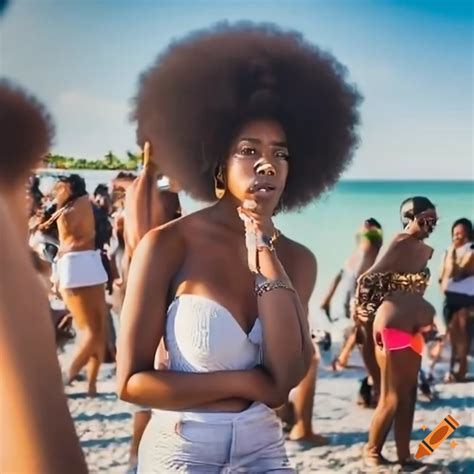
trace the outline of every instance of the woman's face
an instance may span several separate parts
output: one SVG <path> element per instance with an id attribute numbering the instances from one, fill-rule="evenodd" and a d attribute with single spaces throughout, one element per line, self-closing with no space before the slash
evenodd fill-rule
<path id="1" fill-rule="evenodd" d="M 459 225 L 455 226 L 452 233 L 452 241 L 455 247 L 457 248 L 462 246 L 468 242 L 469 240 L 468 233 L 467 235 L 466 229 L 463 225 L 459 224 Z"/>
<path id="2" fill-rule="evenodd" d="M 62 206 L 69 198 L 71 194 L 70 186 L 67 182 L 58 181 L 55 185 L 52 192 L 54 198 L 58 206 Z"/>
<path id="3" fill-rule="evenodd" d="M 435 208 L 432 209 L 428 209 L 417 215 L 415 219 L 419 229 L 421 238 L 424 239 L 428 238 L 433 232 L 437 224 L 438 218 Z"/>
<path id="4" fill-rule="evenodd" d="M 288 165 L 289 155 L 285 132 L 279 123 L 271 119 L 258 119 L 248 122 L 242 127 L 232 145 L 229 159 L 227 160 L 225 178 L 227 191 L 239 201 L 250 200 L 256 200 L 259 210 L 273 211 L 277 205 L 285 187 L 288 173 Z"/>

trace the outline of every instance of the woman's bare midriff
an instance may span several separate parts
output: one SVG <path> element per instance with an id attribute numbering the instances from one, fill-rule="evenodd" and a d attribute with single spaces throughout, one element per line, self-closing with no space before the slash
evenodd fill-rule
<path id="1" fill-rule="evenodd" d="M 386 298 L 377 311 L 374 323 L 374 332 L 378 332 L 387 327 L 399 329 L 407 332 L 414 333 L 418 332 L 422 328 L 433 325 L 435 311 L 434 307 L 419 294 L 413 294 L 401 291 L 395 292 Z"/>
<path id="2" fill-rule="evenodd" d="M 61 242 L 58 252 L 58 258 L 67 253 L 83 251 L 95 250 L 94 240 L 91 241 L 90 237 L 83 240 L 75 238 L 67 239 Z"/>
<path id="3" fill-rule="evenodd" d="M 188 411 L 199 412 L 206 412 L 211 413 L 215 412 L 236 413 L 241 412 L 248 408 L 254 402 L 241 399 L 230 399 L 228 400 L 224 400 L 196 408 Z"/>

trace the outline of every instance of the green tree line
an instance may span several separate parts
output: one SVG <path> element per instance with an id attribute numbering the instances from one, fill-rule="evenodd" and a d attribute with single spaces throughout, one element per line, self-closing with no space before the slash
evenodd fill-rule
<path id="1" fill-rule="evenodd" d="M 105 170 L 136 170 L 141 162 L 141 157 L 130 152 L 127 152 L 127 159 L 122 159 L 113 154 L 110 150 L 103 159 L 92 160 L 88 160 L 81 158 L 76 158 L 49 154 L 45 160 L 49 168 L 64 169 L 82 169 Z"/>

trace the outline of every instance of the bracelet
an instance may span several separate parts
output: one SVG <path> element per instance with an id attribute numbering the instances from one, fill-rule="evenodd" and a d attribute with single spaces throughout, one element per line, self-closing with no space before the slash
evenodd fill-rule
<path id="1" fill-rule="evenodd" d="M 269 251 L 273 252 L 275 249 L 274 244 L 279 237 L 280 237 L 281 233 L 278 229 L 275 228 L 273 235 L 270 237 L 263 235 L 259 236 L 259 238 L 257 244 L 257 251 L 261 251 L 265 249 L 266 247 Z"/>
<path id="2" fill-rule="evenodd" d="M 258 296 L 262 296 L 266 292 L 271 291 L 275 289 L 286 289 L 292 291 L 295 289 L 282 280 L 267 280 L 262 283 L 255 283 L 255 294 Z"/>

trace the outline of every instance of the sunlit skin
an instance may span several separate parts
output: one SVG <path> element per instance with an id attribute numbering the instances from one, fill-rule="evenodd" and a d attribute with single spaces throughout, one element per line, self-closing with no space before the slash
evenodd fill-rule
<path id="1" fill-rule="evenodd" d="M 214 205 L 174 221 L 147 234 L 138 246 L 133 259 L 123 311 L 118 363 L 118 390 L 121 397 L 129 401 L 171 410 L 242 411 L 255 400 L 277 407 L 286 401 L 289 390 L 302 379 L 309 367 L 314 353 L 306 318 L 308 302 L 314 287 L 316 272 L 316 260 L 307 249 L 283 236 L 277 240 L 275 253 L 265 250 L 259 253 L 261 273 L 270 278 L 290 278 L 299 296 L 298 301 L 289 290 L 273 290 L 257 301 L 254 291 L 254 275 L 249 271 L 247 250 L 244 237 L 245 228 L 237 210 L 247 198 L 257 201 L 257 209 L 243 212 L 254 219 L 253 227 L 271 236 L 274 230 L 272 215 L 284 188 L 291 158 L 285 144 L 286 138 L 280 125 L 272 120 L 255 120 L 244 125 L 231 145 L 224 170 L 225 196 Z M 258 314 L 262 323 L 265 342 L 265 367 L 244 371 L 204 373 L 189 373 L 153 370 L 153 362 L 159 341 L 164 332 L 165 312 L 172 298 L 183 293 L 198 294 L 212 299 L 228 309 L 242 330 L 248 335 Z M 274 176 L 258 176 L 252 166 L 263 156 L 277 172 Z M 251 192 L 251 186 L 263 178 L 276 188 L 265 196 Z"/>
<path id="2" fill-rule="evenodd" d="M 374 348 L 376 361 L 380 369 L 380 398 L 369 431 L 369 440 L 364 449 L 365 460 L 373 464 L 381 464 L 385 462 L 380 452 L 393 422 L 398 461 L 402 463 L 410 462 L 410 441 L 416 397 L 418 375 L 422 358 L 410 348 L 390 351 L 378 346 Z M 434 230 L 437 220 L 436 209 L 429 209 L 415 217 L 400 234 L 393 239 L 386 252 L 374 266 L 369 269 L 367 273 L 387 272 L 416 273 L 424 270 L 434 250 L 423 242 Z M 395 328 L 411 333 L 427 331 L 432 328 L 435 310 L 421 295 L 396 290 L 388 296 L 377 310 L 373 325 L 371 343 L 375 340 L 385 327 Z"/>
<path id="3" fill-rule="evenodd" d="M 50 312 L 46 292 L 33 266 L 27 242 L 27 204 L 25 188 L 21 183 L 9 189 L 0 189 L 0 221 L 11 224 L 3 226 L 0 244 L 0 364 L 3 384 L 9 388 L 2 393 L 0 408 L 2 450 L 0 448 L 0 472 L 50 473 L 55 474 L 66 472 L 81 474 L 88 472 L 64 395 L 53 330 L 50 320 Z M 27 288 L 27 297 L 18 297 L 18 288 Z"/>
<path id="4" fill-rule="evenodd" d="M 176 193 L 179 189 L 178 184 L 170 179 L 170 191 L 160 191 L 156 185 L 158 174 L 158 165 L 156 155 L 151 154 L 151 148 L 148 142 L 144 146 L 143 155 L 144 167 L 141 173 L 127 189 L 124 214 L 127 218 L 122 217 L 122 229 L 126 228 L 126 235 L 124 241 L 125 246 L 122 267 L 122 274 L 123 278 L 115 288 L 114 294 L 117 314 L 121 313 L 126 286 L 126 279 L 131 258 L 138 243 L 149 230 L 164 224 L 174 219 L 179 210 L 179 199 Z M 151 416 L 151 410 L 142 409 L 135 412 L 133 418 L 133 429 L 130 450 L 129 463 L 131 467 L 136 465 L 138 456 L 138 450 L 141 439 Z M 166 353 L 162 339 L 158 357 L 160 363 L 165 363 Z"/>
<path id="5" fill-rule="evenodd" d="M 243 209 L 240 205 L 236 207 L 260 223 L 265 234 L 270 235 L 275 231 L 269 222 L 265 224 L 261 214 L 271 214 L 276 206 L 285 187 L 290 164 L 290 156 L 284 131 L 277 122 L 270 121 L 271 126 L 262 129 L 260 122 L 249 123 L 240 133 L 233 145 L 233 155 L 227 164 L 227 173 L 235 178 L 235 182 L 229 181 L 228 192 L 239 201 L 243 203 L 248 200 L 257 202 L 257 207 L 253 212 Z M 283 417 L 286 412 L 291 411 L 292 428 L 290 434 L 290 439 L 308 441 L 316 445 L 322 445 L 327 443 L 326 439 L 313 433 L 312 426 L 313 403 L 319 358 L 314 354 L 308 372 L 297 388 L 292 405 L 285 404 L 279 411 Z M 255 178 L 255 171 L 262 162 L 267 162 L 272 165 L 274 174 L 266 176 L 262 173 Z M 252 187 L 256 184 L 266 184 L 273 188 L 271 191 L 253 193 Z"/>
<path id="6" fill-rule="evenodd" d="M 94 216 L 91 203 L 88 196 L 87 195 L 77 198 L 67 210 L 61 215 L 57 221 L 60 245 L 58 255 L 73 251 L 94 250 L 95 229 Z M 53 189 L 53 195 L 59 209 L 66 204 L 71 194 L 69 184 L 64 182 L 58 182 Z"/>
<path id="7" fill-rule="evenodd" d="M 31 179 L 32 170 L 48 151 L 53 137 L 53 127 L 48 112 L 40 102 L 17 84 L 1 79 L 0 85 L 0 223 L 0 369 L 2 390 L 0 400 L 0 473 L 59 474 L 66 472 L 73 474 L 86 474 L 87 468 L 64 392 L 56 347 L 54 331 L 46 289 L 35 269 L 29 245 L 29 231 L 28 222 L 32 208 Z"/>
<path id="8" fill-rule="evenodd" d="M 77 326 L 81 331 L 81 338 L 68 372 L 68 383 L 73 381 L 83 367 L 87 365 L 88 395 L 95 395 L 97 390 L 96 383 L 99 369 L 104 357 L 106 334 L 106 318 L 107 312 L 104 285 L 94 285 L 80 288 L 61 290 L 62 299 L 73 316 Z M 95 250 L 95 226 L 92 206 L 89 197 L 85 195 L 77 198 L 67 210 L 61 215 L 57 221 L 60 245 L 58 253 L 59 257 L 69 252 Z M 58 182 L 53 189 L 53 194 L 59 209 L 67 203 L 71 196 L 70 184 L 63 182 Z"/>
<path id="9" fill-rule="evenodd" d="M 356 235 L 356 248 L 349 258 L 346 262 L 344 271 L 348 270 L 354 273 L 355 280 L 362 274 L 366 272 L 374 263 L 378 255 L 382 244 L 382 239 L 377 245 L 362 234 L 370 228 L 364 223 L 360 230 Z M 355 326 L 354 329 L 345 342 L 338 356 L 333 360 L 332 364 L 334 370 L 343 370 L 349 360 L 352 350 L 356 344 L 357 329 Z M 321 304 L 321 308 L 330 316 L 330 304 L 343 275 L 341 271 L 333 281 L 326 295 Z M 373 359 L 369 351 L 367 355 L 367 349 L 372 349 L 363 344 L 360 347 L 364 362 L 368 362 L 369 367 L 373 367 L 377 372 L 376 376 L 371 378 L 378 380 L 378 369 L 375 364 L 369 365 Z M 353 307 L 351 307 L 353 302 L 349 302 L 349 306 L 350 317 L 352 317 Z"/>

